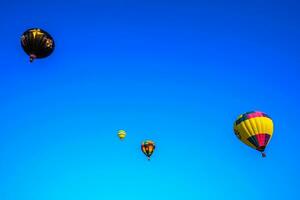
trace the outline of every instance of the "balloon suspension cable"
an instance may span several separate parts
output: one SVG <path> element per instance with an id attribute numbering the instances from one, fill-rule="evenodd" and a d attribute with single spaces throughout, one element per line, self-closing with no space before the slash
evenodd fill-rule
<path id="1" fill-rule="evenodd" d="M 264 152 L 261 153 L 263 158 L 267 157 L 266 156 L 266 153 Z"/>
<path id="2" fill-rule="evenodd" d="M 30 56 L 30 62 L 32 63 L 36 57 L 36 55 L 32 54 Z"/>

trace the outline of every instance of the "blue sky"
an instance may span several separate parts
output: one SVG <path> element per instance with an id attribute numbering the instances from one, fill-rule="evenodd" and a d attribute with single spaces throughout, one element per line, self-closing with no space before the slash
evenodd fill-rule
<path id="1" fill-rule="evenodd" d="M 299 89 L 300 16 L 299 12 L 300 4 L 295 1 L 82 1 L 65 2 L 59 1 L 21 1 L 12 0 L 1 2 L 0 14 L 1 30 L 0 71 L 0 200 L 52 200 L 141 199 L 145 200 L 186 199 L 229 199 L 233 200 L 266 199 L 299 199 L 299 171 L 300 159 L 298 143 Z M 262 159 L 259 153 L 242 144 L 233 133 L 233 122 L 239 114 L 252 110 L 262 110 L 273 118 L 275 126 L 274 136 L 267 149 L 267 159 Z M 39 27 L 48 31 L 55 39 L 56 49 L 50 57 L 36 61 L 30 64 L 20 45 L 20 36 L 27 28 Z M 157 148 L 150 163 L 140 151 L 140 144 L 143 139 L 151 139 L 156 142 Z M 128 135 L 123 143 L 116 136 L 118 129 L 125 129 Z"/>

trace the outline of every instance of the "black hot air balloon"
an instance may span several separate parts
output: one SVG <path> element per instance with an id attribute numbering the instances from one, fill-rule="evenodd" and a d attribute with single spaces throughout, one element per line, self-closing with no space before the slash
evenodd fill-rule
<path id="1" fill-rule="evenodd" d="M 50 55 L 53 51 L 55 47 L 55 44 L 53 39 L 50 34 L 43 30 L 38 28 L 32 28 L 24 32 L 21 38 L 21 44 L 23 49 L 30 57 L 30 62 L 33 62 L 34 59 L 39 58 L 44 58 Z"/>

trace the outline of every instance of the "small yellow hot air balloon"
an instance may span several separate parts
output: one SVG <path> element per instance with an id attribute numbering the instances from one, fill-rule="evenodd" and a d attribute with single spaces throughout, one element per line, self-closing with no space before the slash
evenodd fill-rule
<path id="1" fill-rule="evenodd" d="M 123 139 L 124 141 L 125 136 L 126 138 L 126 134 L 125 130 L 119 130 L 118 132 L 118 136 L 122 142 Z"/>
<path id="2" fill-rule="evenodd" d="M 234 124 L 234 132 L 237 137 L 244 143 L 254 149 L 261 152 L 263 157 L 267 156 L 264 152 L 264 151 L 271 139 L 273 134 L 273 131 L 274 127 L 272 119 L 266 114 L 262 112 L 258 111 L 251 111 L 253 112 L 248 112 L 243 114 L 238 117 Z"/>

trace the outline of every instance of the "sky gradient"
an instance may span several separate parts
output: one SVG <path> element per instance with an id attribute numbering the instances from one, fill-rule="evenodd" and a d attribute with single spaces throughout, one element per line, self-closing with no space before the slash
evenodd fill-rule
<path id="1" fill-rule="evenodd" d="M 5 0 L 0 3 L 1 45 L 0 64 L 0 200 L 115 200 L 119 199 L 134 200 L 188 200 L 207 199 L 226 200 L 300 199 L 299 190 L 300 182 L 299 127 L 300 51 L 300 4 L 295 1 L 160 1 L 78 1 L 29 1 Z M 273 137 L 266 151 L 268 158 L 262 159 L 259 153 L 241 143 L 233 133 L 233 123 L 238 115 L 251 110 L 262 110 L 273 118 L 275 129 Z M 27 28 L 39 27 L 52 34 L 57 47 L 50 57 L 29 63 L 29 59 L 20 46 L 20 36 Z M 143 139 L 153 139 L 157 146 L 150 163 L 139 149 Z M 118 129 L 126 129 L 127 138 L 121 143 L 116 135 Z"/>

